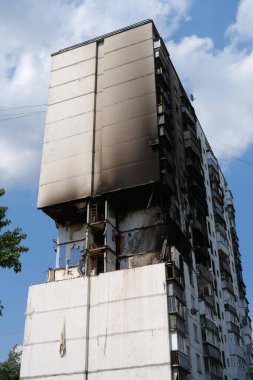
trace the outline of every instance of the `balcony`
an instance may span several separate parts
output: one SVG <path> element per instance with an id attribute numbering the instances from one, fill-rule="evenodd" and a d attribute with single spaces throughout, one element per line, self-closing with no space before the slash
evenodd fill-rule
<path id="1" fill-rule="evenodd" d="M 185 118 L 186 119 L 191 123 L 195 125 L 196 119 L 195 120 L 195 115 L 191 112 L 187 106 L 183 105 L 182 105 L 181 109 L 182 113 Z"/>
<path id="2" fill-rule="evenodd" d="M 173 296 L 174 297 L 168 297 L 168 308 L 169 314 L 176 314 L 180 317 L 184 319 L 186 318 L 186 311 L 185 307 L 177 298 Z"/>
<path id="3" fill-rule="evenodd" d="M 157 113 L 160 114 L 166 113 L 169 117 L 170 115 L 170 107 L 169 109 L 168 105 L 164 102 L 160 104 L 158 104 L 157 109 Z"/>
<path id="4" fill-rule="evenodd" d="M 224 241 L 218 240 L 217 243 L 217 248 L 219 252 L 223 255 L 225 255 L 225 257 L 229 257 L 229 254 L 228 245 L 225 244 Z"/>
<path id="5" fill-rule="evenodd" d="M 175 194 L 176 190 L 175 178 L 174 175 L 173 175 L 165 169 L 161 169 L 161 179 L 162 183 L 167 185 L 171 193 Z"/>
<path id="6" fill-rule="evenodd" d="M 212 156 L 210 152 L 208 152 L 208 156 L 207 163 L 208 161 L 208 166 L 212 166 L 215 170 L 217 173 L 219 170 L 218 163 L 217 159 L 213 156 Z"/>
<path id="7" fill-rule="evenodd" d="M 213 334 L 219 335 L 219 330 L 215 323 L 211 320 L 206 317 L 207 316 L 202 315 L 201 318 L 201 327 L 212 331 L 215 333 Z"/>
<path id="8" fill-rule="evenodd" d="M 163 67 L 158 67 L 156 70 L 156 77 L 158 82 L 165 90 L 166 91 L 170 86 L 168 73 L 165 71 Z"/>
<path id="9" fill-rule="evenodd" d="M 158 95 L 157 104 L 159 105 L 163 105 L 168 110 L 171 103 L 170 92 L 168 91 L 163 91 L 165 90 L 161 87 L 159 87 L 157 93 L 158 91 Z"/>
<path id="10" fill-rule="evenodd" d="M 160 125 L 159 130 L 159 135 L 160 137 L 165 139 L 166 141 L 166 143 L 168 143 L 171 149 L 173 146 L 172 133 L 171 129 L 163 125 Z"/>
<path id="11" fill-rule="evenodd" d="M 170 122 L 169 117 L 167 113 L 161 113 L 163 114 L 159 114 L 158 117 L 158 125 L 160 126 L 164 125 L 162 126 L 166 125 L 164 126 L 169 126 Z"/>
<path id="12" fill-rule="evenodd" d="M 253 355 L 253 346 L 251 342 L 250 344 L 246 345 L 246 351 L 248 355 Z"/>
<path id="13" fill-rule="evenodd" d="M 221 362 L 221 354 L 218 348 L 209 343 L 205 342 L 204 344 L 203 342 L 204 350 L 204 356 L 210 358 L 212 358 L 217 361 Z"/>
<path id="14" fill-rule="evenodd" d="M 172 366 L 175 367 L 180 367 L 184 369 L 185 371 L 189 371 L 189 360 L 188 356 L 185 355 L 179 351 L 171 351 L 171 358 Z"/>
<path id="15" fill-rule="evenodd" d="M 213 276 L 211 272 L 206 267 L 201 264 L 197 264 L 196 266 L 196 270 L 197 274 L 201 276 L 203 278 L 208 282 L 211 283 L 213 282 Z"/>
<path id="16" fill-rule="evenodd" d="M 237 314 L 236 308 L 229 302 L 227 303 L 225 303 L 224 308 L 225 306 L 225 311 L 228 311 L 235 315 L 237 317 L 238 317 Z"/>
<path id="17" fill-rule="evenodd" d="M 184 140 L 185 148 L 189 148 L 193 150 L 195 154 L 201 158 L 201 145 L 199 140 L 195 134 L 190 130 L 186 130 L 188 131 L 184 131 Z"/>
<path id="18" fill-rule="evenodd" d="M 206 295 L 202 293 L 202 294 L 199 295 L 199 299 L 204 301 L 206 303 L 212 308 L 214 309 L 215 307 L 215 303 L 214 296 L 212 295 Z"/>
<path id="19" fill-rule="evenodd" d="M 210 255 L 207 247 L 205 247 L 195 246 L 194 248 L 196 260 L 198 263 L 209 262 L 210 262 Z"/>
<path id="20" fill-rule="evenodd" d="M 229 265 L 224 261 L 220 261 L 220 268 L 221 272 L 225 272 L 231 276 L 231 270 Z"/>
<path id="21" fill-rule="evenodd" d="M 215 203 L 213 208 L 214 214 L 216 214 L 221 218 L 224 220 L 224 212 L 223 207 L 220 206 L 216 204 Z"/>
<path id="22" fill-rule="evenodd" d="M 230 190 L 226 190 L 226 194 L 225 192 L 226 197 L 226 201 L 227 205 L 232 205 L 233 207 L 233 196 Z"/>
<path id="23" fill-rule="evenodd" d="M 161 65 L 166 72 L 167 63 L 167 59 L 162 47 L 160 45 L 159 47 L 155 47 L 155 55 L 156 65 L 157 67 L 161 67 Z"/>
<path id="24" fill-rule="evenodd" d="M 245 354 L 244 349 L 245 351 L 245 346 L 241 346 L 237 344 L 233 344 L 235 345 L 231 345 L 230 349 L 231 355 L 234 355 L 244 359 L 245 358 Z"/>
<path id="25" fill-rule="evenodd" d="M 234 290 L 232 282 L 230 282 L 226 280 L 222 280 L 222 288 L 227 290 L 234 295 Z"/>
<path id="26" fill-rule="evenodd" d="M 207 373 L 206 371 L 205 375 L 205 379 L 208 380 L 223 380 L 223 377 L 221 373 L 220 375 L 213 373 Z"/>
<path id="27" fill-rule="evenodd" d="M 176 315 L 172 315 L 172 313 L 169 317 L 169 325 L 170 331 L 177 330 L 178 330 L 183 334 L 187 333 L 186 332 L 186 325 L 185 321 L 180 318 L 179 319 Z"/>
<path id="28" fill-rule="evenodd" d="M 185 304 L 185 296 L 184 291 L 180 286 L 175 283 L 170 282 L 167 286 L 168 291 L 168 295 L 171 296 L 176 296 L 181 302 Z"/>
<path id="29" fill-rule="evenodd" d="M 227 329 L 229 333 L 233 333 L 237 335 L 238 336 L 240 336 L 240 330 L 238 326 L 234 323 L 231 321 L 230 321 L 226 323 L 227 325 Z"/>

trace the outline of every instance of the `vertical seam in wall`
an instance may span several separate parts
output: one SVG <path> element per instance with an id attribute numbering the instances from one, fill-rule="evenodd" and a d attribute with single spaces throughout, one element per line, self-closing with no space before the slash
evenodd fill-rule
<path id="1" fill-rule="evenodd" d="M 89 351 L 89 341 L 90 323 L 90 301 L 91 283 L 91 279 L 89 275 L 86 277 L 88 282 L 87 285 L 87 303 L 86 322 L 86 342 L 85 361 L 85 380 L 88 380 L 88 369 Z"/>
<path id="2" fill-rule="evenodd" d="M 95 144 L 96 124 L 96 113 L 97 93 L 97 86 L 98 66 L 98 42 L 96 42 L 96 56 L 95 71 L 95 75 L 94 94 L 94 107 L 93 128 L 93 134 L 92 139 L 93 137 L 92 146 L 92 158 L 91 177 L 91 196 L 95 195 L 94 194 L 94 177 L 95 157 Z"/>

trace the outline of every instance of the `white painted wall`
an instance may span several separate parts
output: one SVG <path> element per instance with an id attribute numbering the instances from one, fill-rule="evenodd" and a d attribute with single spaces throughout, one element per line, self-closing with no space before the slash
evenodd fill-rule
<path id="1" fill-rule="evenodd" d="M 89 372 L 88 378 L 93 380 L 136 379 L 141 380 L 170 379 L 171 373 L 167 302 L 165 272 L 165 264 L 159 264 L 134 269 L 117 271 L 101 274 L 90 279 L 83 277 L 47 283 L 30 287 L 28 300 L 24 342 L 22 360 L 21 379 L 45 378 L 50 379 L 65 379 L 70 378 L 76 380 L 83 379 L 87 363 Z M 62 358 L 59 353 L 60 337 L 65 322 L 66 355 Z M 86 351 L 86 332 L 89 337 L 88 351 Z M 90 292 L 88 291 L 90 281 Z M 87 325 L 87 314 L 89 322 Z"/>

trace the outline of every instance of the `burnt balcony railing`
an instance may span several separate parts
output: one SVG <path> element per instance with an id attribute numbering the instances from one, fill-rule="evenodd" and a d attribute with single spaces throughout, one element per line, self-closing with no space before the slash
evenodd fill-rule
<path id="1" fill-rule="evenodd" d="M 201 264 L 197 264 L 196 267 L 196 271 L 198 275 L 199 275 L 203 278 L 210 283 L 214 282 L 213 281 L 213 276 L 210 271 L 206 267 Z"/>
<path id="2" fill-rule="evenodd" d="M 171 358 L 172 366 L 176 367 L 180 367 L 187 371 L 189 371 L 189 360 L 188 356 L 187 356 L 179 351 L 171 351 Z"/>
<path id="3" fill-rule="evenodd" d="M 163 168 L 161 170 L 161 179 L 162 183 L 167 185 L 171 193 L 175 193 L 176 191 L 175 177 L 173 176 L 167 169 Z"/>
<path id="4" fill-rule="evenodd" d="M 160 114 L 166 113 L 170 118 L 171 114 L 171 110 L 168 105 L 164 102 L 162 103 L 157 105 L 157 113 Z"/>
<path id="5" fill-rule="evenodd" d="M 170 85 L 169 80 L 169 76 L 165 69 L 161 66 L 156 69 L 156 77 L 158 81 L 159 81 L 161 85 L 165 90 L 169 89 Z"/>
<path id="6" fill-rule="evenodd" d="M 170 122 L 168 114 L 164 113 L 160 114 L 158 116 L 158 124 L 159 126 L 164 125 L 169 126 Z"/>
<path id="7" fill-rule="evenodd" d="M 157 68 L 158 68 L 162 67 L 165 72 L 168 65 L 168 62 L 166 56 L 166 55 L 162 47 L 160 46 L 155 48 L 155 63 Z"/>
<path id="8" fill-rule="evenodd" d="M 201 145 L 199 140 L 195 134 L 190 130 L 186 130 L 188 131 L 184 131 L 184 140 L 185 148 L 191 148 L 194 152 L 196 154 L 200 157 L 201 157 Z"/>
<path id="9" fill-rule="evenodd" d="M 160 125 L 159 128 L 159 136 L 167 141 L 165 142 L 168 143 L 171 149 L 173 147 L 173 143 L 171 130 L 167 127 L 164 125 Z"/>
<path id="10" fill-rule="evenodd" d="M 181 108 L 182 113 L 185 118 L 190 122 L 193 124 L 195 124 L 196 121 L 195 116 L 189 109 L 187 106 L 183 105 Z"/>

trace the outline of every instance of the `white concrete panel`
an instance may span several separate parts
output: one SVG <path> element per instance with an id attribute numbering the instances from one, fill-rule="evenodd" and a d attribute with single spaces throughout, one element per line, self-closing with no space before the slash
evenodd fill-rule
<path id="1" fill-rule="evenodd" d="M 51 74 L 51 79 L 50 86 L 53 87 L 65 83 L 79 79 L 83 77 L 87 77 L 93 75 L 95 75 L 96 67 L 96 60 L 97 59 L 93 58 L 92 59 L 82 62 L 76 64 L 71 66 L 68 66 L 64 68 L 54 71 Z"/>
<path id="2" fill-rule="evenodd" d="M 66 243 L 70 241 L 75 241 L 83 239 L 85 239 L 86 235 L 85 235 L 87 227 L 87 225 L 86 224 L 78 223 L 72 223 L 67 225 L 61 226 L 58 227 L 58 235 L 59 243 Z"/>
<path id="3" fill-rule="evenodd" d="M 30 346 L 23 346 L 22 356 L 24 355 L 22 361 L 27 364 L 22 367 L 21 378 L 31 378 L 36 375 L 40 378 L 44 378 L 48 376 L 66 374 L 70 376 L 73 373 L 83 374 L 85 370 L 85 362 L 83 359 L 85 356 L 85 349 L 86 347 L 84 338 L 79 340 L 67 341 L 67 354 L 62 358 L 59 353 L 59 342 L 53 342 L 45 344 L 38 344 Z"/>
<path id="4" fill-rule="evenodd" d="M 78 79 L 55 87 L 50 88 L 49 92 L 49 96 L 48 105 L 49 105 L 63 101 L 86 94 L 90 93 L 95 91 L 95 77 L 96 76 L 92 75 L 87 77 Z"/>
<path id="5" fill-rule="evenodd" d="M 79 199 L 83 198 L 86 195 L 90 195 L 91 189 L 91 178 L 90 174 L 86 174 L 88 175 L 83 175 L 79 177 L 75 177 L 67 178 L 61 181 L 47 184 L 42 186 L 40 185 L 39 197 L 38 202 L 38 207 L 41 208 L 63 202 Z"/>
<path id="6" fill-rule="evenodd" d="M 125 47 L 131 45 L 136 44 L 141 41 L 152 38 L 153 33 L 152 28 L 152 23 L 149 23 L 121 33 L 106 38 L 104 42 L 104 52 L 105 54 L 111 51 Z"/>
<path id="7" fill-rule="evenodd" d="M 52 105 L 47 107 L 47 113 L 46 122 L 49 123 L 53 122 L 74 116 L 79 115 L 83 113 L 92 111 L 94 108 L 94 94 L 88 94 L 82 96 Z"/>
<path id="8" fill-rule="evenodd" d="M 138 61 L 132 62 L 122 66 L 119 66 L 110 70 L 104 71 L 104 88 L 119 84 L 125 82 L 144 76 L 154 73 L 154 57 L 148 57 L 142 59 Z"/>
<path id="9" fill-rule="evenodd" d="M 109 147 L 113 145 L 119 144 L 119 145 L 125 142 L 137 139 L 143 137 L 148 137 L 154 136 L 157 128 L 157 114 L 153 112 L 153 114 L 146 116 L 141 117 L 128 120 L 109 126 L 109 129 L 105 128 L 103 130 L 103 148 Z"/>
<path id="10" fill-rule="evenodd" d="M 134 98 L 146 95 L 155 91 L 155 78 L 154 73 L 147 76 L 138 78 L 132 81 L 127 82 L 116 85 L 112 87 L 105 88 L 103 94 L 103 106 L 105 107 Z"/>
<path id="11" fill-rule="evenodd" d="M 149 39 L 141 42 L 140 43 L 129 46 L 123 48 L 106 54 L 104 60 L 104 70 L 108 70 L 118 66 L 124 65 L 131 62 L 141 59 L 145 58 L 143 57 L 153 56 L 153 50 L 154 52 L 153 45 L 153 39 Z"/>
<path id="12" fill-rule="evenodd" d="M 170 367 L 168 320 L 165 269 L 164 263 L 145 267 L 106 273 L 90 279 L 90 298 L 87 294 L 88 278 L 80 278 L 58 281 L 30 287 L 28 300 L 25 335 L 22 359 L 21 379 L 36 377 L 41 378 L 73 378 L 77 380 L 81 379 L 84 373 L 86 360 L 88 354 L 88 379 L 97 379 L 101 380 L 116 379 L 120 373 L 122 378 L 153 380 L 159 373 L 159 378 L 164 379 L 171 378 Z M 65 322 L 66 353 L 62 358 L 59 353 L 60 337 Z M 89 329 L 86 330 L 87 302 L 90 299 Z M 86 351 L 86 334 L 89 330 L 89 349 Z"/>
<path id="13" fill-rule="evenodd" d="M 130 270 L 108 273 L 92 279 L 91 296 L 90 323 L 89 372 L 94 373 L 91 378 L 99 371 L 99 379 L 105 379 L 109 372 L 112 374 L 126 368 L 153 366 L 161 366 L 169 364 L 169 350 L 167 300 L 165 282 L 165 271 L 164 264 L 137 268 Z M 170 373 L 167 365 L 167 374 L 168 378 Z"/>
<path id="14" fill-rule="evenodd" d="M 30 287 L 29 291 L 24 342 L 22 356 L 21 379 L 30 378 L 34 376 L 41 378 L 59 375 L 65 376 L 74 373 L 77 380 L 85 369 L 85 363 L 86 341 L 85 336 L 86 332 L 87 302 L 87 286 L 88 280 L 83 278 L 77 278 L 75 279 L 48 283 Z M 65 322 L 65 329 L 66 354 L 61 358 L 59 351 L 61 334 Z"/>
<path id="15" fill-rule="evenodd" d="M 104 83 L 104 76 L 105 75 L 101 74 L 97 76 L 97 92 L 99 92 L 103 91 Z"/>
<path id="16" fill-rule="evenodd" d="M 143 116 L 144 117 L 153 113 L 156 113 L 156 103 L 155 92 L 144 96 L 128 100 L 127 101 L 103 108 L 103 125 L 105 126 L 122 122 L 122 121 Z"/>
<path id="17" fill-rule="evenodd" d="M 103 148 L 102 159 L 102 166 L 103 170 L 105 170 L 122 166 L 126 166 L 129 164 L 137 163 L 136 164 L 140 163 L 145 160 L 152 159 L 150 158 L 155 158 L 156 154 L 152 150 L 149 143 L 149 136 L 147 137 L 133 140 L 129 140 L 120 144 L 116 144 L 107 148 Z M 152 176 L 155 174 L 151 172 L 150 175 Z"/>
<path id="18" fill-rule="evenodd" d="M 45 138 L 44 143 L 57 140 L 71 136 L 81 134 L 93 130 L 93 112 L 89 112 L 84 114 L 78 115 L 70 118 L 51 123 L 46 125 L 45 134 Z"/>
<path id="19" fill-rule="evenodd" d="M 129 368 L 118 370 L 120 369 L 114 370 L 100 371 L 89 373 L 89 380 L 120 380 L 118 379 L 127 380 L 168 380 L 172 379 L 171 374 L 171 369 L 169 364 L 166 363 L 164 364 L 152 366 L 148 366 L 144 368 L 139 367 Z"/>
<path id="20" fill-rule="evenodd" d="M 103 92 L 100 92 L 96 94 L 96 110 L 97 112 L 102 111 L 103 107 Z"/>
<path id="21" fill-rule="evenodd" d="M 91 43 L 86 45 L 66 51 L 56 55 L 52 56 L 52 71 L 64 67 L 75 64 L 76 63 L 87 60 L 96 56 L 96 43 Z"/>
<path id="22" fill-rule="evenodd" d="M 44 163 L 75 156 L 84 155 L 84 153 L 87 157 L 92 150 L 92 142 L 93 140 L 92 131 L 68 137 L 60 140 L 49 142 L 44 144 L 43 155 L 42 163 Z"/>
<path id="23" fill-rule="evenodd" d="M 90 181 L 91 179 L 92 159 L 91 154 L 84 153 L 86 154 L 70 157 L 66 159 L 59 160 L 42 164 L 41 169 L 40 185 L 42 186 L 51 183 L 56 183 L 57 181 L 61 181 L 69 179 L 71 180 L 77 177 L 87 175 L 87 180 Z"/>
<path id="24" fill-rule="evenodd" d="M 68 306 L 69 308 L 73 307 L 82 306 L 86 304 L 87 292 L 87 288 L 88 278 L 79 278 L 71 281 L 67 281 L 63 283 L 57 282 L 47 283 L 36 285 L 31 286 L 29 289 L 28 301 L 27 306 L 27 314 L 30 315 L 31 313 L 57 309 L 62 308 Z M 62 297 L 64 292 L 65 297 Z"/>

